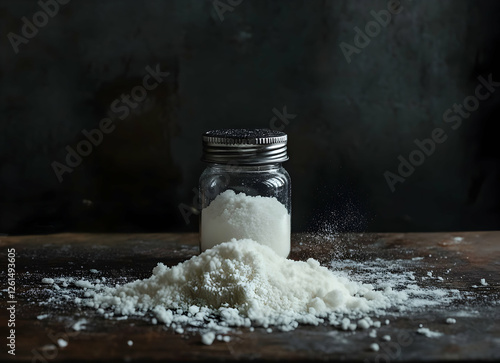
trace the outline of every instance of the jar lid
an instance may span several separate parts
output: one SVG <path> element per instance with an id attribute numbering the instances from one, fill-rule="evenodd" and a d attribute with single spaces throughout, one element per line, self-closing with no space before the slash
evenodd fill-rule
<path id="1" fill-rule="evenodd" d="M 287 149 L 287 135 L 282 132 L 269 129 L 219 129 L 205 132 L 202 137 L 203 149 L 202 161 L 212 163 L 228 164 L 233 162 L 240 165 L 259 165 L 275 163 L 280 163 L 288 160 Z"/>

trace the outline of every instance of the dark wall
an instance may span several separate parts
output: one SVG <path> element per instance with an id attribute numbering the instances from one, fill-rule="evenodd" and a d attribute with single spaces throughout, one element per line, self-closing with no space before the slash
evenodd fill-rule
<path id="1" fill-rule="evenodd" d="M 500 80 L 499 30 L 500 2 L 455 0 L 402 1 L 396 9 L 384 1 L 296 1 L 234 0 L 110 1 L 72 1 L 54 8 L 54 0 L 42 0 L 51 15 L 40 14 L 42 7 L 37 1 L 1 0 L 0 5 L 0 233 L 45 233 L 63 231 L 197 231 L 197 215 L 185 220 L 180 210 L 192 204 L 201 165 L 201 133 L 209 129 L 227 127 L 281 127 L 289 136 L 290 161 L 285 164 L 293 179 L 293 230 L 302 231 L 315 230 L 422 231 L 500 229 L 500 149 L 498 144 L 500 89 L 497 85 L 482 86 L 477 100 L 476 89 L 490 78 Z M 83 130 L 92 133 L 96 145 L 89 148 Z M 70 148 L 89 155 L 83 157 L 67 156 Z M 403 159 L 420 165 L 398 167 Z M 418 141 L 426 148 L 428 156 L 418 151 Z M 357 36 L 357 28 L 374 35 Z M 106 133 L 91 131 L 101 126 Z M 156 72 L 157 80 L 145 76 Z"/>

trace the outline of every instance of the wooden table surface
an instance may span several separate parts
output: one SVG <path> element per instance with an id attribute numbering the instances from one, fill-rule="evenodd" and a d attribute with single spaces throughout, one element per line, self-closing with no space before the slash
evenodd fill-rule
<path id="1" fill-rule="evenodd" d="M 293 332 L 274 332 L 270 334 L 259 328 L 252 332 L 245 328 L 236 328 L 230 342 L 216 341 L 210 346 L 203 345 L 198 333 L 175 334 L 171 328 L 152 324 L 144 318 L 130 318 L 126 320 L 104 319 L 93 310 L 80 307 L 70 303 L 54 306 L 43 304 L 51 295 L 41 280 L 46 277 L 70 276 L 92 278 L 90 269 L 96 269 L 111 282 L 122 282 L 149 277 L 154 266 L 160 261 L 168 265 L 174 265 L 198 253 L 197 234 L 68 234 L 0 237 L 3 284 L 1 318 L 4 341 L 0 359 L 5 360 L 39 362 L 97 360 L 242 360 L 338 360 L 379 362 L 396 361 L 500 360 L 500 232 L 459 232 L 453 233 L 344 234 L 335 237 L 303 235 L 294 235 L 291 259 L 302 260 L 312 257 L 327 265 L 333 258 L 367 263 L 379 259 L 400 264 L 409 263 L 419 285 L 460 290 L 465 297 L 452 305 L 416 310 L 399 317 L 386 313 L 391 323 L 378 329 L 378 339 L 369 338 L 368 330 L 344 331 L 332 326 L 301 326 Z M 7 354 L 8 315 L 7 272 L 8 251 L 15 248 L 15 333 L 16 339 L 15 356 Z M 429 338 L 416 332 L 420 323 L 432 330 L 445 333 L 440 338 Z M 88 322 L 85 329 L 75 332 L 71 327 L 79 318 L 86 318 Z M 422 279 L 431 270 L 435 276 L 446 276 L 446 280 Z M 53 344 L 62 336 L 69 344 L 63 348 Z M 367 348 L 375 340 L 381 345 L 378 353 Z M 456 316 L 456 324 L 445 324 L 448 316 Z M 387 333 L 393 338 L 390 343 L 379 338 Z M 480 284 L 481 278 L 487 279 L 487 287 Z M 36 319 L 41 315 L 48 315 L 43 319 Z M 132 347 L 126 343 L 133 340 Z"/>

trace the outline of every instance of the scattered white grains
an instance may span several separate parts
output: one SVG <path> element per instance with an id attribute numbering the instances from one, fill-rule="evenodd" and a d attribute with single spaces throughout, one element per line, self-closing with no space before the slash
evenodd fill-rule
<path id="1" fill-rule="evenodd" d="M 127 343 L 128 346 L 133 346 L 133 344 L 134 344 L 132 340 L 128 340 Z"/>
<path id="2" fill-rule="evenodd" d="M 90 269 L 90 272 L 95 274 L 99 273 L 99 271 L 95 269 Z"/>
<path id="3" fill-rule="evenodd" d="M 456 319 L 452 318 L 447 318 L 446 321 L 447 324 L 454 324 L 456 323 Z"/>
<path id="4" fill-rule="evenodd" d="M 385 341 L 391 341 L 391 336 L 387 335 L 383 335 L 385 336 L 382 336 L 382 339 Z"/>
<path id="5" fill-rule="evenodd" d="M 43 315 L 38 315 L 37 318 L 39 320 L 41 320 L 46 318 L 50 315 L 46 314 L 41 314 Z"/>
<path id="6" fill-rule="evenodd" d="M 488 284 L 484 278 L 483 277 L 480 281 L 481 285 L 485 286 L 489 285 Z"/>
<path id="7" fill-rule="evenodd" d="M 57 345 L 58 343 L 59 347 L 64 348 L 68 345 L 68 342 L 66 340 L 62 339 L 58 339 L 57 341 Z"/>
<path id="8" fill-rule="evenodd" d="M 85 329 L 85 325 L 87 324 L 87 320 L 86 319 L 82 319 L 80 320 L 79 320 L 75 323 L 72 325 L 72 329 L 76 331 L 80 331 L 84 329 Z"/>
<path id="9" fill-rule="evenodd" d="M 50 278 L 43 278 L 41 281 L 42 283 L 47 284 L 52 284 L 54 283 L 54 279 Z"/>
<path id="10" fill-rule="evenodd" d="M 380 348 L 378 344 L 377 343 L 373 343 L 370 345 L 370 349 L 375 352 L 378 352 Z"/>
<path id="11" fill-rule="evenodd" d="M 369 336 L 369 337 L 374 338 L 378 337 L 377 336 L 377 333 L 375 329 L 374 329 L 370 331 Z"/>
<path id="12" fill-rule="evenodd" d="M 423 335 L 429 338 L 435 338 L 439 337 L 443 335 L 443 333 L 439 332 L 432 331 L 427 328 L 420 327 L 417 331 L 418 333 Z"/>
<path id="13" fill-rule="evenodd" d="M 42 351 L 53 351 L 57 349 L 57 347 L 53 344 L 45 344 L 47 345 L 43 345 L 41 348 Z"/>

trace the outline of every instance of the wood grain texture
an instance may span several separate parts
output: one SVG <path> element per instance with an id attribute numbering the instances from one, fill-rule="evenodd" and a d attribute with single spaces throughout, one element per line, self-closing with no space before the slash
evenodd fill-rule
<path id="1" fill-rule="evenodd" d="M 266 333 L 264 329 L 236 329 L 229 343 L 216 341 L 210 346 L 203 345 L 197 333 L 176 334 L 171 330 L 139 318 L 120 320 L 104 319 L 94 311 L 70 304 L 53 306 L 40 304 L 51 296 L 40 280 L 45 277 L 69 276 L 92 277 L 89 269 L 96 269 L 111 281 L 127 281 L 150 276 L 152 268 L 160 261 L 169 265 L 174 265 L 198 253 L 197 234 L 69 234 L 5 237 L 0 237 L 0 258 L 5 269 L 8 248 L 16 248 L 16 356 L 10 356 L 4 343 L 0 356 L 2 360 L 45 362 L 100 360 L 165 360 L 188 361 L 211 360 L 231 361 L 262 360 L 336 360 L 375 361 L 500 360 L 500 305 L 500 232 L 468 232 L 464 233 L 390 234 L 348 234 L 332 237 L 309 236 L 302 234 L 293 236 L 292 259 L 303 260 L 312 257 L 327 265 L 333 258 L 369 261 L 379 258 L 396 263 L 411 261 L 416 276 L 424 276 L 431 270 L 435 276 L 447 274 L 444 282 L 429 279 L 418 284 L 457 289 L 466 293 L 464 299 L 445 309 L 439 307 L 410 312 L 406 316 L 393 319 L 389 314 L 392 324 L 378 328 L 378 339 L 369 338 L 367 331 L 346 332 L 330 326 L 301 326 L 296 331 Z M 421 322 L 430 329 L 445 333 L 441 338 L 428 338 L 415 332 Z M 3 333 L 7 333 L 7 293 L 2 290 L 2 307 L 0 311 Z M 75 320 L 83 317 L 89 320 L 85 330 L 75 331 L 70 328 Z M 70 343 L 64 348 L 51 346 L 59 336 Z M 455 324 L 445 324 L 445 318 L 462 314 Z M 368 349 L 372 342 L 378 342 L 382 348 L 378 353 Z M 383 342 L 380 337 L 388 333 L 392 338 L 391 343 Z M 3 269 L 2 284 L 6 286 L 7 275 Z M 480 286 L 480 278 L 485 278 L 489 285 Z M 36 319 L 41 314 L 48 314 L 47 319 Z M 127 345 L 128 340 L 134 341 L 132 346 Z M 413 257 L 423 257 L 416 262 Z M 464 237 L 460 241 L 453 237 Z"/>

